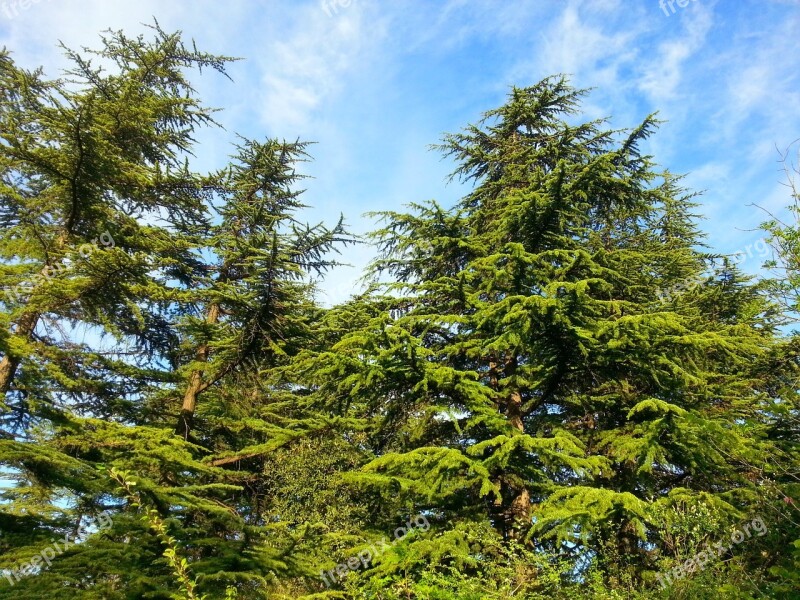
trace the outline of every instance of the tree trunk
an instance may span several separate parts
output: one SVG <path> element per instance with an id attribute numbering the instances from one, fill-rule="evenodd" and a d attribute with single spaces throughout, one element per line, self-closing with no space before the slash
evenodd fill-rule
<path id="1" fill-rule="evenodd" d="M 516 494 L 509 509 L 509 514 L 512 526 L 511 531 L 511 538 L 517 538 L 517 532 L 512 528 L 517 523 L 526 524 L 530 523 L 530 507 L 531 503 L 530 494 L 525 486 L 520 489 L 513 490 Z M 513 427 L 524 434 L 524 426 L 522 418 L 522 398 L 520 392 L 516 390 L 511 393 L 507 408 L 507 414 L 509 422 Z"/>
<path id="2" fill-rule="evenodd" d="M 202 369 L 195 369 L 191 374 L 188 385 L 185 392 L 181 411 L 175 433 L 187 440 L 193 426 L 193 421 L 198 399 L 201 392 L 205 389 Z M 214 303 L 210 305 L 206 320 L 207 324 L 215 324 L 219 321 L 220 309 L 219 304 Z M 206 363 L 209 357 L 211 347 L 207 344 L 204 344 L 199 347 L 196 356 L 196 361 Z"/>
<path id="3" fill-rule="evenodd" d="M 0 363 L 0 398 L 4 398 L 10 389 L 14 381 L 21 359 L 20 357 L 14 356 L 12 352 L 7 352 Z M 42 313 L 35 311 L 31 312 L 24 312 L 17 323 L 16 331 L 11 335 L 20 337 L 27 341 L 31 339 Z M 64 248 L 67 238 L 67 232 L 63 230 L 57 239 L 53 252 L 53 256 L 58 255 L 60 250 Z M 48 259 L 39 274 L 49 279 L 48 273 L 53 267 L 52 259 Z M 59 272 L 58 268 L 55 272 Z"/>
<path id="4" fill-rule="evenodd" d="M 530 521 L 530 507 L 531 501 L 529 491 L 524 487 L 513 489 L 514 497 L 509 508 L 508 512 L 511 523 L 511 537 L 516 539 L 517 535 L 514 525 L 521 523 L 527 525 Z M 517 389 L 512 389 L 506 404 L 506 412 L 507 418 L 512 427 L 521 433 L 524 433 L 524 426 L 522 410 L 522 397 L 521 392 Z M 509 375 L 513 375 L 517 367 L 517 360 L 515 356 L 508 361 Z"/>
<path id="5" fill-rule="evenodd" d="M 21 361 L 20 357 L 14 356 L 11 352 L 7 352 L 0 363 L 0 397 L 4 397 L 10 389 L 16 375 L 17 369 Z M 13 335 L 27 340 L 31 339 L 33 333 L 40 317 L 40 313 L 36 312 L 29 312 L 23 314 L 17 323 L 17 328 Z"/>
<path id="6" fill-rule="evenodd" d="M 507 417 L 510 424 L 519 431 L 524 433 L 524 426 L 522 418 L 522 398 L 520 392 L 517 390 L 513 390 L 507 403 Z"/>
<path id="7" fill-rule="evenodd" d="M 519 523 L 527 524 L 530 520 L 530 508 L 531 500 L 529 491 L 523 486 L 513 485 L 501 474 L 495 482 L 504 493 L 495 498 L 494 505 L 502 520 L 504 536 L 514 539 L 518 538 L 518 531 L 514 526 Z M 522 411 L 522 396 L 520 391 L 516 389 L 511 389 L 507 398 L 503 404 L 508 422 L 519 432 L 524 433 L 524 427 Z M 496 360 L 493 356 L 489 363 L 489 386 L 496 392 L 500 392 L 498 366 Z M 506 374 L 511 375 L 516 368 L 516 358 L 511 358 L 505 364 Z M 511 495 L 512 499 L 504 511 L 503 495 Z"/>

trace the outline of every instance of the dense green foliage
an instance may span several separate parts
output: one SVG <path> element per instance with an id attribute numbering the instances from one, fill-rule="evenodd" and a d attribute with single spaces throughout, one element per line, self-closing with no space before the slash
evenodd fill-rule
<path id="1" fill-rule="evenodd" d="M 652 115 L 631 130 L 610 130 L 606 121 L 581 121 L 582 92 L 560 76 L 511 91 L 504 105 L 438 146 L 471 191 L 452 208 L 429 202 L 375 215 L 382 225 L 369 239 L 377 249 L 368 292 L 330 309 L 315 301 L 315 283 L 354 239 L 341 221 L 330 226 L 301 223 L 301 165 L 308 157 L 305 142 L 240 140 L 227 164 L 208 174 L 192 170 L 196 132 L 214 124 L 213 111 L 196 98 L 189 76 L 204 67 L 224 74 L 230 58 L 202 53 L 155 25 L 152 40 L 110 31 L 97 55 L 106 69 L 67 49 L 75 68 L 59 80 L 19 69 L 5 50 L 0 55 L 0 283 L 6 291 L 0 302 L 0 598 L 427 598 L 795 598 L 800 592 L 799 342 L 783 328 L 797 309 L 798 233 L 793 224 L 765 223 L 786 278 L 754 282 L 726 258 L 705 248 L 694 218 L 695 197 L 641 149 L 659 125 Z"/>

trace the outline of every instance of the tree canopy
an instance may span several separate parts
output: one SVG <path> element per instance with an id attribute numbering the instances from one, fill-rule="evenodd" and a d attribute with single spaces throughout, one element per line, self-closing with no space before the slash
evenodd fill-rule
<path id="1" fill-rule="evenodd" d="M 788 328 L 797 310 L 798 226 L 775 219 L 763 224 L 784 276 L 755 279 L 703 242 L 695 193 L 645 151 L 660 122 L 651 114 L 628 130 L 582 116 L 583 91 L 560 74 L 509 91 L 502 105 L 435 146 L 470 190 L 452 207 L 429 201 L 371 214 L 379 225 L 366 240 L 350 234 L 343 218 L 331 224 L 303 222 L 303 164 L 310 159 L 308 142 L 238 137 L 226 162 L 210 173 L 195 169 L 198 132 L 217 125 L 190 82 L 204 68 L 225 76 L 230 57 L 208 54 L 154 24 L 149 37 L 107 31 L 97 52 L 64 50 L 73 67 L 57 80 L 18 67 L 6 49 L 0 55 L 0 478 L 0 598 L 378 598 L 795 598 L 800 588 L 798 340 Z M 369 290 L 331 308 L 317 302 L 316 287 L 353 243 L 372 243 L 377 255 L 367 271 Z"/>

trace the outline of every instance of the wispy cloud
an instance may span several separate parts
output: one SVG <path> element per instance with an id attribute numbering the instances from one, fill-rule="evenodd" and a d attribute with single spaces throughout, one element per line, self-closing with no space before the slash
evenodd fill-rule
<path id="1" fill-rule="evenodd" d="M 690 9 L 681 14 L 680 22 L 682 26 L 680 31 L 657 45 L 656 53 L 644 62 L 645 67 L 641 77 L 639 87 L 650 99 L 654 104 L 663 106 L 672 102 L 686 92 L 682 84 L 685 80 L 684 69 L 689 59 L 698 54 L 705 46 L 708 34 L 714 23 L 712 8 L 695 3 Z"/>
<path id="2" fill-rule="evenodd" d="M 298 132 L 304 133 L 324 103 L 333 101 L 347 85 L 348 76 L 368 68 L 379 49 L 378 45 L 384 34 L 384 26 L 379 14 L 371 6 L 356 2 L 330 16 L 316 3 L 299 7 L 293 15 L 277 27 L 273 24 L 268 25 L 268 38 L 262 41 L 255 62 L 259 72 L 259 87 L 256 99 L 260 108 L 260 117 L 270 130 L 289 136 Z"/>

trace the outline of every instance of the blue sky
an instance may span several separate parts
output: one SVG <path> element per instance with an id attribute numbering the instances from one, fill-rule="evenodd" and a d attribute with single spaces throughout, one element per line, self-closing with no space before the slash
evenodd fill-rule
<path id="1" fill-rule="evenodd" d="M 451 205 L 465 190 L 444 180 L 453 165 L 427 149 L 445 132 L 457 130 L 502 102 L 510 86 L 529 85 L 552 73 L 568 73 L 577 87 L 595 87 L 583 108 L 588 118 L 611 116 L 613 127 L 632 127 L 655 110 L 666 122 L 647 148 L 662 166 L 687 175 L 686 186 L 702 192 L 699 210 L 710 247 L 722 252 L 738 252 L 761 237 L 755 229 L 766 216 L 753 203 L 779 213 L 789 200 L 777 153 L 800 138 L 800 0 L 685 0 L 688 6 L 661 7 L 658 0 L 418 0 L 204 1 L 30 0 L 24 4 L 0 0 L 0 40 L 26 68 L 42 65 L 53 76 L 65 64 L 55 43 L 60 40 L 70 47 L 97 46 L 99 32 L 110 27 L 138 34 L 155 16 L 166 30 L 182 29 L 202 50 L 245 58 L 230 68 L 233 83 L 210 72 L 197 79 L 196 87 L 208 104 L 225 109 L 219 119 L 226 129 L 204 132 L 197 167 L 212 168 L 224 162 L 237 132 L 256 139 L 271 136 L 315 141 L 313 163 L 305 166 L 309 219 L 332 221 L 342 212 L 357 233 L 375 226 L 361 215 L 368 210 L 400 209 L 404 203 L 432 199 Z M 364 247 L 346 251 L 344 259 L 356 267 L 335 270 L 326 285 L 330 302 L 347 297 L 372 250 Z M 762 260 L 755 253 L 741 264 L 744 270 L 756 273 Z"/>

